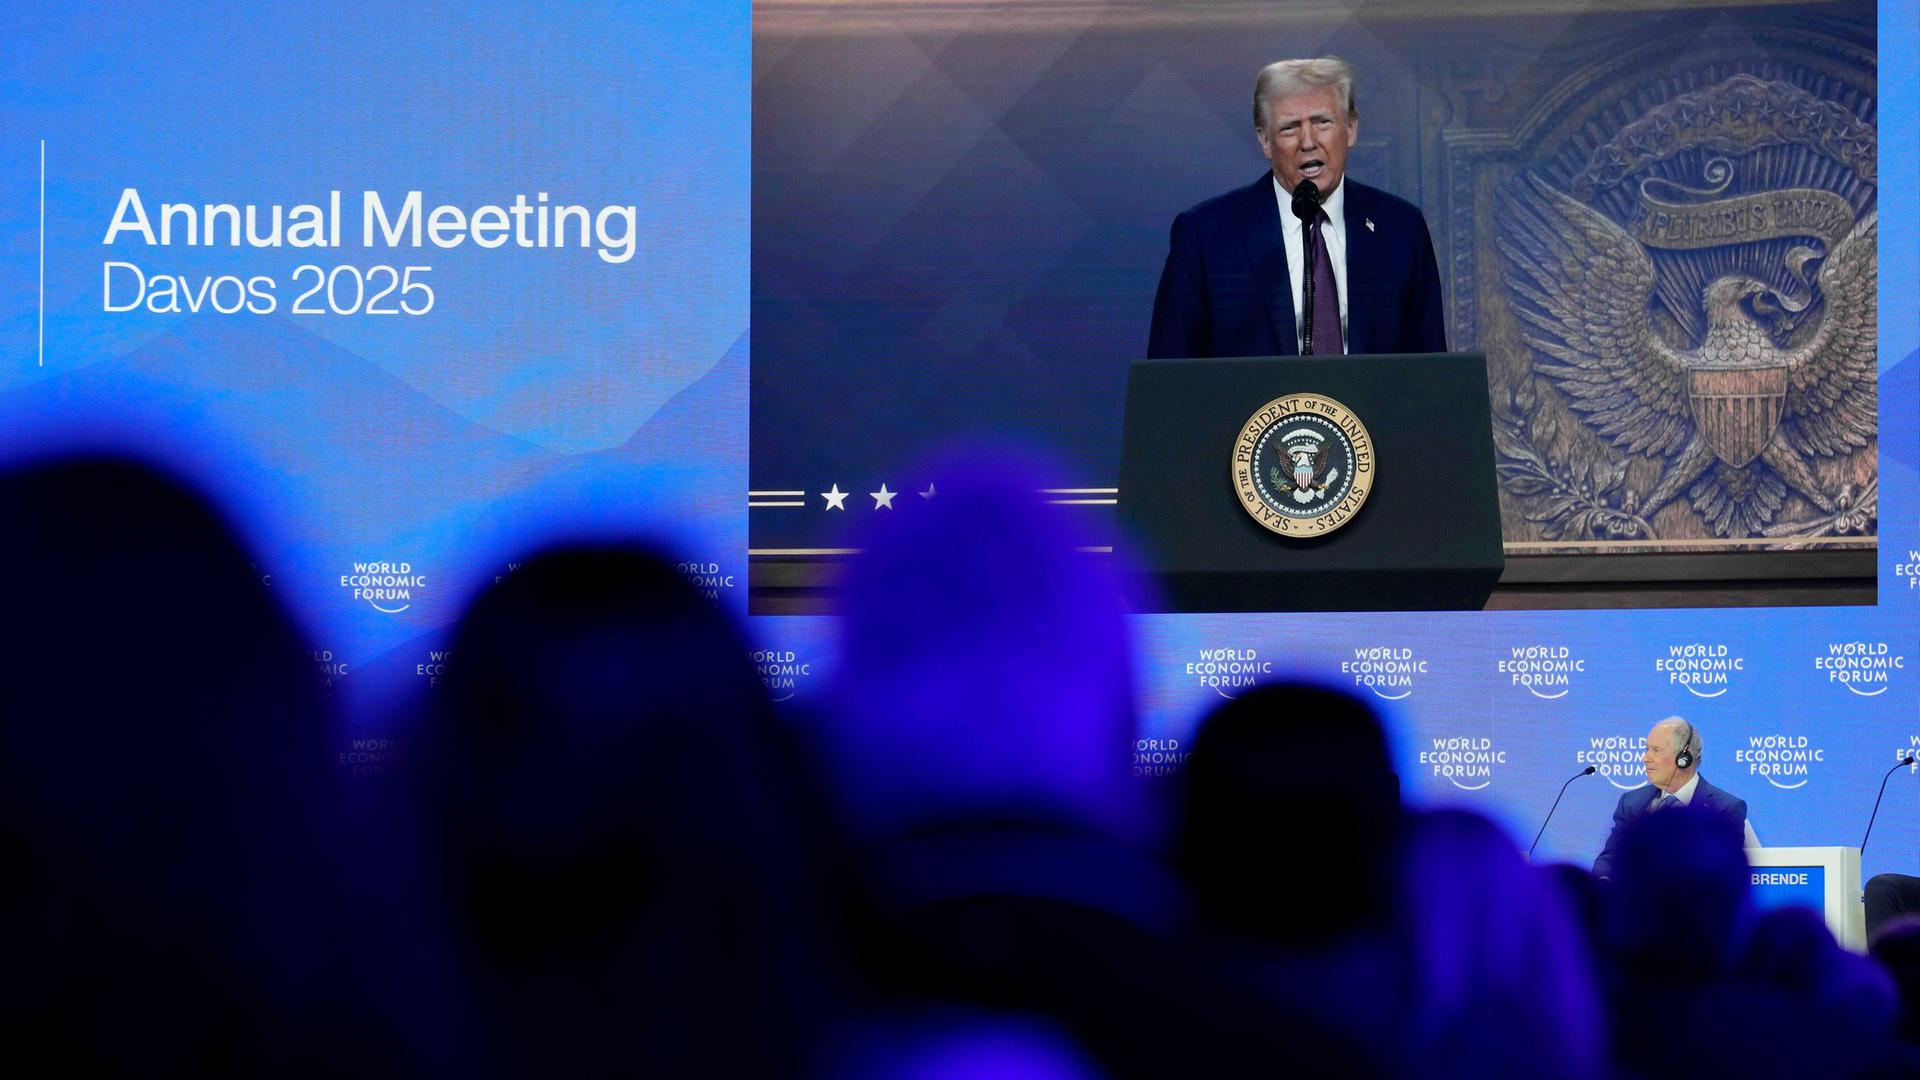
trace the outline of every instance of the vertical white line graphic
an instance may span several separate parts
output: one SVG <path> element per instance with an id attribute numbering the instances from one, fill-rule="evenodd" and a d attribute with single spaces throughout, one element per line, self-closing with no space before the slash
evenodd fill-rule
<path id="1" fill-rule="evenodd" d="M 45 164 L 46 144 L 44 138 L 40 142 L 40 199 L 39 222 L 39 281 L 37 367 L 44 367 L 44 327 L 45 221 Z"/>

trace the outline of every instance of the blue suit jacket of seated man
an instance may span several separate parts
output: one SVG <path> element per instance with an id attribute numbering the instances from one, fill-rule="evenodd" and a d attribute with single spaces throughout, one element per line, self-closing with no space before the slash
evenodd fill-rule
<path id="1" fill-rule="evenodd" d="M 1619 838 L 1628 824 L 1649 813 L 1653 803 L 1665 793 L 1651 782 L 1621 795 L 1614 813 L 1612 830 L 1593 866 L 1594 875 L 1610 879 Z M 1744 835 L 1747 816 L 1747 805 L 1744 800 L 1712 785 L 1702 775 L 1686 808 L 1690 812 L 1714 814 L 1726 821 L 1737 835 Z"/>
<path id="2" fill-rule="evenodd" d="M 1299 354 L 1298 337 L 1280 208 L 1270 171 L 1248 186 L 1208 200 L 1177 216 L 1172 226 L 1169 252 L 1156 294 L 1148 350 L 1149 358 L 1243 357 Z M 1424 216 L 1411 202 L 1344 178 L 1348 354 L 1436 353 L 1447 351 L 1440 281 L 1433 247 Z"/>

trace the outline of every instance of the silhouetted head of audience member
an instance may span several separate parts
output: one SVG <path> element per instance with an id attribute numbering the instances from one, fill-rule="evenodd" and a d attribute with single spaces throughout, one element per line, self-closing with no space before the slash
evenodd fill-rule
<path id="1" fill-rule="evenodd" d="M 926 467 L 928 499 L 911 495 L 876 513 L 842 587 L 842 645 L 832 693 L 814 731 L 858 862 L 854 937 L 867 970 L 887 992 L 1053 1019 L 1107 1068 L 1154 1076 L 1216 1055 L 1189 1037 L 1198 996 L 1170 969 L 1189 908 L 1184 888 L 1142 845 L 1147 817 L 1140 780 L 1132 775 L 1134 721 L 1130 650 L 1123 604 L 1109 556 L 1077 550 L 1091 543 L 1040 490 L 1059 486 L 1033 458 L 1005 451 L 953 454 Z"/>
<path id="2" fill-rule="evenodd" d="M 1202 721 L 1182 773 L 1183 804 L 1177 837 L 1177 861 L 1208 916 L 1224 929 L 1278 941 L 1303 943 L 1382 925 L 1391 900 L 1396 838 L 1401 816 L 1400 794 L 1381 721 L 1363 701 L 1341 691 L 1302 683 L 1273 683 L 1249 690 L 1216 709 Z M 1303 884 L 1302 875 L 1337 887 Z"/>
<path id="3" fill-rule="evenodd" d="M 201 770 L 232 777 L 231 763 L 253 753 L 303 768 L 312 762 L 302 741 L 325 737 L 318 684 L 300 636 L 226 519 L 194 488 L 149 466 L 110 458 L 84 458 L 26 468 L 0 478 L 0 551 L 10 559 L 13 618 L 0 625 L 0 637 L 20 677 L 0 685 L 8 716 L 61 715 L 87 724 L 112 723 L 122 747 L 150 739 L 169 748 L 170 769 L 155 770 L 151 758 L 127 763 L 158 784 Z M 163 708 L 173 714 L 206 716 L 205 724 L 133 723 L 135 716 L 152 717 Z M 17 737 L 61 738 L 68 725 L 23 725 Z M 98 759 L 95 768 L 110 768 L 128 754 Z M 199 740 L 209 756 L 199 761 L 187 751 Z M 260 722 L 274 714 L 288 717 L 281 725 Z"/>
<path id="4" fill-rule="evenodd" d="M 332 810 L 327 715 L 316 673 L 298 632 L 225 520 L 193 489 L 143 464 L 86 457 L 20 469 L 0 477 L 0 562 L 10 569 L 9 618 L 0 622 L 0 649 L 10 673 L 0 684 L 0 808 L 9 878 L 3 910 L 12 940 L 4 979 L 10 1025 L 76 1071 L 271 1071 L 305 1052 L 315 1030 L 345 1023 L 343 959 L 329 876 L 336 866 L 327 823 Z"/>
<path id="5" fill-rule="evenodd" d="M 1604 884 L 1584 867 L 1567 863 L 1551 863 L 1540 868 L 1565 902 L 1587 941 L 1590 951 L 1597 952 L 1607 947 Z"/>
<path id="6" fill-rule="evenodd" d="M 928 465 L 931 498 L 904 496 L 895 509 L 878 511 L 842 588 L 842 649 L 831 712 L 821 736 L 850 828 L 861 837 L 881 838 L 954 821 L 993 818 L 1120 835 L 1139 828 L 1140 811 L 1132 778 L 1133 684 L 1123 604 L 1109 560 L 1075 550 L 1088 542 L 1060 508 L 1043 501 L 1048 474 L 1034 459 L 1008 452 L 982 451 L 949 456 Z"/>
<path id="7" fill-rule="evenodd" d="M 1847 1032 L 1856 1041 L 1885 1034 L 1894 1023 L 1896 1008 L 1895 985 L 1882 968 L 1838 945 L 1821 914 L 1808 907 L 1795 905 L 1765 912 L 1757 920 L 1742 970 L 1745 977 L 1786 990 L 1797 998 L 1811 1015 L 1822 1017 L 1825 1027 L 1836 1034 Z"/>
<path id="8" fill-rule="evenodd" d="M 1411 969 L 1406 986 L 1412 1072 L 1436 1075 L 1514 1077 L 1595 1075 L 1604 1071 L 1605 1013 L 1586 938 L 1560 887 L 1545 871 L 1526 865 L 1513 841 L 1491 821 L 1467 811 L 1445 810 L 1409 815 L 1404 841 L 1401 885 L 1396 905 L 1403 954 Z"/>
<path id="9" fill-rule="evenodd" d="M 1623 977 L 1629 986 L 1656 986 L 1675 990 L 1724 979 L 1736 969 L 1748 946 L 1757 916 L 1751 902 L 1749 869 L 1740 834 L 1717 815 L 1681 808 L 1646 816 L 1632 823 L 1622 837 L 1609 903 L 1612 938 Z"/>
<path id="10" fill-rule="evenodd" d="M 1870 954 L 1891 977 L 1898 999 L 1897 1031 L 1902 1040 L 1913 1046 L 1920 1046 L 1920 916 L 1902 916 L 1879 928 L 1870 944 Z"/>
<path id="11" fill-rule="evenodd" d="M 460 937 L 482 993 L 492 993 L 515 1061 L 571 1054 L 584 1064 L 625 1040 L 649 1067 L 753 1066 L 755 1055 L 785 1046 L 791 944 L 800 938 L 787 916 L 807 906 L 799 888 L 805 857 L 794 842 L 784 784 L 790 768 L 747 648 L 725 615 L 694 589 L 666 558 L 621 547 L 591 547 L 538 554 L 476 599 L 459 624 L 443 690 L 419 746 L 432 821 Z"/>
<path id="12" fill-rule="evenodd" d="M 1742 970 L 1746 975 L 1803 992 L 1815 992 L 1829 976 L 1838 948 L 1820 914 L 1807 907 L 1795 905 L 1763 912 L 1756 918 L 1754 933 L 1748 947 Z"/>
<path id="13" fill-rule="evenodd" d="M 882 1012 L 842 1032 L 825 1056 L 820 1073 L 841 1080 L 971 1080 L 978 1077 L 1003 1077 L 1018 1080 L 1097 1080 L 1107 1075 L 1066 1032 L 1038 1017 L 948 1008 Z"/>

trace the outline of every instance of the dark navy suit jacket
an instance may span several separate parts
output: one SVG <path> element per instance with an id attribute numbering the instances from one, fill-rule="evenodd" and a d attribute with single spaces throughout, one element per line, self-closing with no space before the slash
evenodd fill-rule
<path id="1" fill-rule="evenodd" d="M 1660 789 L 1650 783 L 1623 794 L 1619 799 L 1614 813 L 1612 830 L 1600 854 L 1594 862 L 1593 871 L 1597 877 L 1610 877 L 1618 843 L 1624 828 L 1633 821 L 1648 814 L 1653 803 L 1664 794 Z M 1744 828 L 1747 818 L 1747 805 L 1745 801 L 1713 786 L 1701 776 L 1692 798 L 1687 807 L 1689 811 L 1715 814 L 1724 820 L 1740 835 L 1744 836 Z"/>
<path id="2" fill-rule="evenodd" d="M 1298 337 L 1279 206 L 1270 172 L 1252 184 L 1202 203 L 1176 217 L 1171 230 L 1170 249 L 1156 295 L 1147 353 L 1152 358 L 1238 357 L 1298 354 Z M 1344 206 L 1348 299 L 1348 353 L 1363 354 L 1446 352 L 1439 272 L 1424 216 L 1410 202 L 1347 179 Z"/>

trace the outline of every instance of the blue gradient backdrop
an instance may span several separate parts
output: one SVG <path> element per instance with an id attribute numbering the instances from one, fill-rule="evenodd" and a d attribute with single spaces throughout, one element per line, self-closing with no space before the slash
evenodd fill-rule
<path id="1" fill-rule="evenodd" d="M 6 103 L 0 127 L 0 457 L 9 463 L 81 445 L 131 450 L 184 470 L 237 510 L 270 579 L 302 616 L 331 675 L 384 671 L 425 683 L 428 652 L 465 597 L 539 542 L 581 534 L 665 536 L 719 600 L 744 611 L 748 208 L 748 4 L 686 3 L 400 7 L 372 4 L 16 5 L 0 70 Z M 536 202 L 636 206 L 639 244 L 632 260 L 614 265 L 581 248 L 361 247 L 359 209 L 368 189 L 390 206 L 418 189 L 427 207 Z M 123 189 L 137 187 L 146 203 L 324 204 L 331 190 L 343 192 L 341 248 L 102 244 Z M 129 261 L 148 274 L 268 276 L 278 280 L 274 314 L 105 312 L 103 262 Z M 430 265 L 436 304 L 426 316 L 293 315 L 299 265 Z M 408 563 L 409 597 L 374 607 L 339 583 L 360 562 Z M 41 143 L 45 143 L 44 360 L 40 342 Z M 181 678 L 218 677 L 219 657 L 178 656 Z"/>

